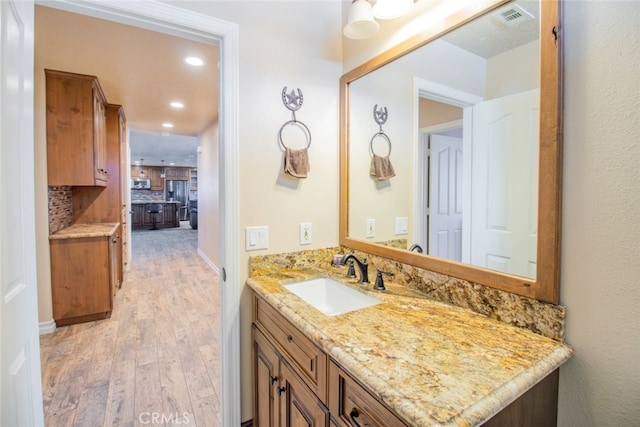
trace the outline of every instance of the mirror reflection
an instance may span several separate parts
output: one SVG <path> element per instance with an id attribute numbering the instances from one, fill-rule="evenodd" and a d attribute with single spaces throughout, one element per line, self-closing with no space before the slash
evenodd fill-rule
<path id="1" fill-rule="evenodd" d="M 534 279 L 536 275 L 539 122 L 539 1 L 515 1 L 489 13 L 349 83 L 349 185 L 348 237 Z M 386 159 L 396 174 L 390 177 L 374 175 L 372 162 L 374 155 Z M 382 126 L 375 119 L 374 107 L 386 109 L 386 120 Z M 387 138 L 379 137 L 382 130 Z"/>

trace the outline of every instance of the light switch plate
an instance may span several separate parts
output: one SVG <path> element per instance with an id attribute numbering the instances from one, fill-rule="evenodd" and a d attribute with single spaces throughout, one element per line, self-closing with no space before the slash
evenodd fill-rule
<path id="1" fill-rule="evenodd" d="M 268 247 L 268 226 L 254 226 L 250 227 L 246 227 L 246 250 L 248 251 L 252 250 L 267 249 Z"/>
<path id="2" fill-rule="evenodd" d="M 396 217 L 395 220 L 395 234 L 398 235 L 406 235 L 408 232 L 408 217 Z"/>
<path id="3" fill-rule="evenodd" d="M 300 223 L 300 245 L 307 245 L 312 243 L 312 224 L 310 223 Z"/>
<path id="4" fill-rule="evenodd" d="M 366 222 L 366 237 L 369 238 L 374 238 L 375 236 L 375 229 L 376 225 L 375 223 L 375 219 L 367 219 Z"/>

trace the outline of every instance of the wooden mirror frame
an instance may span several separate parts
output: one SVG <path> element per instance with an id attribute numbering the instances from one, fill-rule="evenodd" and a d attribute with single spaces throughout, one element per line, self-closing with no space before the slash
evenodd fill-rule
<path id="1" fill-rule="evenodd" d="M 340 208 L 339 242 L 342 246 L 390 259 L 417 267 L 542 301 L 557 304 L 559 297 L 562 156 L 562 76 L 560 24 L 561 0 L 540 0 L 540 106 L 538 210 L 538 222 L 536 278 L 530 279 L 458 262 L 429 256 L 349 237 L 348 231 L 349 196 L 349 83 L 422 46 L 450 31 L 492 10 L 512 1 L 510 0 L 494 0 L 478 2 L 451 16 L 436 28 L 431 28 L 386 51 L 343 75 L 340 80 Z"/>

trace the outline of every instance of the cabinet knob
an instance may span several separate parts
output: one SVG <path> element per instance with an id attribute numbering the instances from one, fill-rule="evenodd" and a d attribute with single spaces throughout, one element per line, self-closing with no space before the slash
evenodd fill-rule
<path id="1" fill-rule="evenodd" d="M 349 416 L 351 425 L 353 427 L 360 427 L 360 424 L 355 419 L 359 417 L 359 413 L 358 411 L 354 406 L 350 412 Z"/>
<path id="2" fill-rule="evenodd" d="M 284 387 L 277 387 L 277 391 L 279 395 L 280 395 L 286 391 L 286 386 L 282 386 Z"/>
<path id="3" fill-rule="evenodd" d="M 270 382 L 272 385 L 277 382 L 278 378 L 277 376 L 270 376 Z"/>
<path id="4" fill-rule="evenodd" d="M 288 335 L 287 337 L 287 341 L 290 342 L 294 341 L 293 340 L 293 336 L 292 335 Z"/>

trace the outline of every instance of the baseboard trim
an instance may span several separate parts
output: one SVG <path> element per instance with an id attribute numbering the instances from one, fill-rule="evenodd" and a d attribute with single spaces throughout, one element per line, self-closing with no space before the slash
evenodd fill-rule
<path id="1" fill-rule="evenodd" d="M 40 322 L 39 325 L 39 333 L 40 335 L 44 335 L 49 334 L 55 332 L 56 328 L 56 324 L 53 318 L 51 320 L 44 322 Z"/>
<path id="2" fill-rule="evenodd" d="M 203 253 L 199 247 L 197 250 L 197 252 L 198 254 L 219 276 L 220 272 L 220 271 L 218 267 Z"/>
<path id="3" fill-rule="evenodd" d="M 250 420 L 242 422 L 241 425 L 241 427 L 252 427 L 253 423 L 252 419 L 250 419 Z"/>

